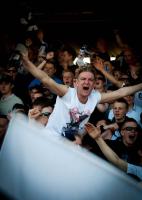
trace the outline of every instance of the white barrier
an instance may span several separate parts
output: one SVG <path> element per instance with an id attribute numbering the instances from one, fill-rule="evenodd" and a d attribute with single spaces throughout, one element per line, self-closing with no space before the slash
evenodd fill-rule
<path id="1" fill-rule="evenodd" d="M 46 131 L 46 133 L 42 131 L 39 127 L 33 127 L 26 122 L 26 120 L 15 118 L 10 123 L 2 148 L 0 154 L 0 190 L 9 196 L 17 200 L 88 200 L 119 199 L 124 200 L 122 199 L 137 200 L 142 198 L 142 189 L 138 186 L 136 182 L 110 164 L 85 150 L 67 141 L 53 137 Z"/>

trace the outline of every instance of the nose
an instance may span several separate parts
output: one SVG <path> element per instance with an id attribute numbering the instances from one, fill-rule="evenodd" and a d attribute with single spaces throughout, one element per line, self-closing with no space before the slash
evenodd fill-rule
<path id="1" fill-rule="evenodd" d="M 118 110 L 120 109 L 116 108 L 113 110 L 117 113 L 120 111 Z"/>
<path id="2" fill-rule="evenodd" d="M 89 84 L 89 80 L 87 79 L 86 78 L 84 82 L 86 83 L 84 84 Z"/>

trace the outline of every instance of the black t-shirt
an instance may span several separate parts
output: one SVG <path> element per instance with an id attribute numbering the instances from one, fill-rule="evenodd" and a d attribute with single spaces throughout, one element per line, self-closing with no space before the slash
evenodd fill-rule
<path id="1" fill-rule="evenodd" d="M 133 147 L 129 148 L 124 145 L 123 141 L 119 139 L 115 140 L 108 140 L 109 139 L 105 140 L 105 141 L 112 150 L 122 159 L 132 164 L 139 164 L 139 157 L 137 153 L 137 149 L 136 145 Z M 91 152 L 104 159 L 107 160 L 107 159 L 102 152 L 95 140 L 93 140 L 88 134 L 86 135 L 85 135 L 83 139 L 82 144 L 85 147 L 89 147 L 89 149 Z"/>

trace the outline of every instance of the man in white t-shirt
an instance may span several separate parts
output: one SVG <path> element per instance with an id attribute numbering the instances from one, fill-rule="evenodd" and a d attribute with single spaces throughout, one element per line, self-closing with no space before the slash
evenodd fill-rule
<path id="1" fill-rule="evenodd" d="M 94 90 L 94 84 L 95 78 L 94 69 L 89 66 L 83 67 L 78 70 L 78 75 L 76 78 L 75 88 L 71 88 L 65 85 L 59 84 L 57 83 L 44 72 L 36 67 L 28 58 L 27 54 L 23 54 L 22 59 L 23 57 L 23 63 L 25 67 L 31 74 L 37 78 L 44 84 L 58 95 L 53 112 L 50 116 L 47 127 L 50 133 L 54 133 L 57 135 L 66 135 L 69 139 L 73 140 L 73 137 L 70 138 L 70 132 L 75 133 L 78 131 L 83 134 L 83 126 L 88 120 L 91 114 L 98 103 L 103 103 L 111 101 L 125 96 L 133 93 L 142 89 L 142 83 L 134 86 L 121 88 L 118 90 L 108 93 L 100 93 Z"/>

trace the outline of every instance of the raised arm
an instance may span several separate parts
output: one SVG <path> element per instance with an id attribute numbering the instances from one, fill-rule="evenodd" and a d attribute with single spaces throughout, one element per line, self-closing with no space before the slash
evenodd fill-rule
<path id="1" fill-rule="evenodd" d="M 51 90 L 57 95 L 60 96 L 64 96 L 68 90 L 68 87 L 64 85 L 56 83 L 53 79 L 48 76 L 45 72 L 39 69 L 29 60 L 27 55 L 26 54 L 22 54 L 22 58 L 24 66 L 32 75 L 38 79 Z M 43 62 L 45 62 L 44 60 Z"/>
<path id="2" fill-rule="evenodd" d="M 94 126 L 90 123 L 87 123 L 85 126 L 85 128 L 88 133 L 97 143 L 105 157 L 113 164 L 124 171 L 127 172 L 127 164 L 128 166 L 127 162 L 119 158 L 117 154 L 108 146 L 101 136 L 101 132 L 100 129 Z"/>
<path id="3" fill-rule="evenodd" d="M 39 69 L 43 69 L 43 68 L 47 61 L 53 58 L 54 57 L 54 53 L 55 52 L 52 51 L 48 52 L 45 58 L 43 58 L 43 61 L 36 67 Z"/>
<path id="4" fill-rule="evenodd" d="M 126 87 L 124 87 L 112 92 L 105 93 L 101 93 L 101 99 L 100 103 L 103 103 L 113 101 L 120 98 L 133 94 L 138 91 L 142 90 L 142 83 L 132 86 Z"/>
<path id="5" fill-rule="evenodd" d="M 95 68 L 101 72 L 106 78 L 119 88 L 121 88 L 124 82 L 116 80 L 113 75 L 108 72 L 104 69 L 104 64 L 102 60 L 101 59 L 99 60 L 95 60 L 92 64 Z"/>

